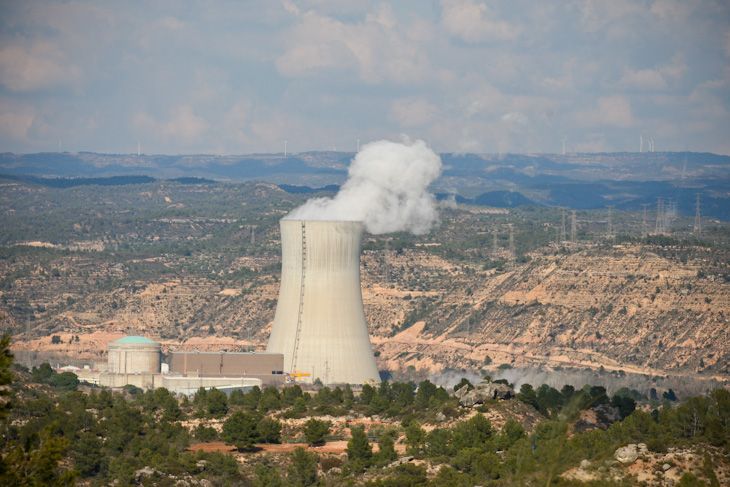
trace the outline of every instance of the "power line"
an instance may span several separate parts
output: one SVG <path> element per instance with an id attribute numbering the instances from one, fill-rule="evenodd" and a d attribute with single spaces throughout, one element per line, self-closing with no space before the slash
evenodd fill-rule
<path id="1" fill-rule="evenodd" d="M 701 194 L 696 192 L 696 211 L 694 225 L 694 234 L 701 235 L 702 228 L 701 221 L 701 215 L 700 211 L 701 203 Z"/>

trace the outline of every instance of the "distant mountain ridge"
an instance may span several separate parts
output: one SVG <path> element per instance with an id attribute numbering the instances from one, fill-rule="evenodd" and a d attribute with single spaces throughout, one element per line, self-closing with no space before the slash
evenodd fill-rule
<path id="1" fill-rule="evenodd" d="M 624 210 L 640 210 L 644 204 L 655 208 L 659 198 L 675 207 L 679 214 L 694 215 L 697 194 L 700 195 L 703 216 L 730 222 L 730 157 L 707 153 L 681 152 L 646 153 L 544 154 L 540 155 L 518 154 L 441 154 L 444 167 L 441 176 L 432 187 L 441 199 L 453 195 L 457 201 L 489 206 L 510 207 L 523 205 L 556 206 L 578 209 L 597 209 L 611 205 Z M 348 167 L 355 153 L 322 151 L 293 154 L 203 155 L 139 155 L 80 153 L 0 154 L 0 173 L 24 177 L 96 178 L 139 177 L 172 180 L 235 182 L 258 180 L 278 185 L 287 192 L 317 190 L 332 191 L 346 180 Z"/>

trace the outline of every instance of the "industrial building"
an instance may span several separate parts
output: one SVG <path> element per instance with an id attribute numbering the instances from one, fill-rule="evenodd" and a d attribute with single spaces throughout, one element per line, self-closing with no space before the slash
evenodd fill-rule
<path id="1" fill-rule="evenodd" d="M 284 382 L 284 356 L 280 353 L 245 353 L 215 352 L 199 352 L 170 352 L 168 358 L 171 374 L 177 374 L 183 377 L 244 377 L 261 379 L 264 384 L 279 384 Z"/>
<path id="2" fill-rule="evenodd" d="M 106 370 L 102 372 L 95 370 L 83 369 L 76 372 L 80 380 L 85 381 L 105 387 L 118 388 L 131 385 L 145 389 L 153 389 L 163 387 L 175 393 L 192 394 L 202 387 L 207 389 L 215 387 L 226 392 L 237 389 L 247 389 L 265 384 L 276 384 L 284 382 L 283 367 L 283 355 L 277 354 L 172 352 L 170 365 L 161 362 L 161 344 L 145 337 L 137 336 L 126 336 L 108 344 L 109 355 Z"/>
<path id="3" fill-rule="evenodd" d="M 369 337 L 362 299 L 360 277 L 360 257 L 363 226 L 361 222 L 351 221 L 284 220 L 280 221 L 282 248 L 282 268 L 281 283 L 275 318 L 266 352 L 284 354 L 283 371 L 290 374 L 310 374 L 303 379 L 310 382 L 319 379 L 326 384 L 361 384 L 367 381 L 379 381 L 379 375 Z"/>
<path id="4" fill-rule="evenodd" d="M 115 374 L 156 373 L 160 373 L 161 367 L 161 344 L 147 338 L 139 336 L 126 336 L 108 344 L 108 373 Z"/>

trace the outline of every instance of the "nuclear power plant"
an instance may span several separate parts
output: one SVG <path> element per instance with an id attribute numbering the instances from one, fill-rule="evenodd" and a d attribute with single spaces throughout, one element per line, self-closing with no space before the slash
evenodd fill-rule
<path id="1" fill-rule="evenodd" d="M 284 357 L 284 371 L 291 374 L 300 374 L 304 381 L 320 380 L 326 384 L 361 384 L 366 381 L 379 381 L 379 375 L 371 345 L 363 307 L 360 278 L 360 258 L 363 223 L 354 221 L 280 220 L 282 249 L 282 268 L 280 292 L 273 326 L 266 353 L 281 353 Z"/>

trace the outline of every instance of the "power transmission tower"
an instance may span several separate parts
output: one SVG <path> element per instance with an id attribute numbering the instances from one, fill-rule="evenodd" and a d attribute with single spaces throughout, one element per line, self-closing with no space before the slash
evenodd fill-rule
<path id="1" fill-rule="evenodd" d="M 498 236 L 497 227 L 495 227 L 493 231 L 493 251 L 495 255 L 497 254 L 499 246 L 498 245 Z"/>
<path id="2" fill-rule="evenodd" d="M 648 236 L 647 215 L 647 208 L 650 204 L 642 204 L 643 210 L 642 232 L 642 234 L 641 232 L 642 238 L 646 238 Z"/>
<path id="3" fill-rule="evenodd" d="M 612 209 L 613 209 L 615 205 L 607 205 L 608 211 L 608 233 L 607 235 L 609 239 L 613 239 L 612 213 Z"/>
<path id="4" fill-rule="evenodd" d="M 385 250 L 383 258 L 384 272 L 384 278 L 385 284 L 389 284 L 390 279 L 389 272 L 388 258 L 389 248 L 389 242 L 387 239 L 385 242 Z"/>
<path id="5" fill-rule="evenodd" d="M 566 240 L 566 212 L 565 208 L 561 208 L 562 218 L 562 224 L 560 232 L 559 242 L 562 242 Z"/>
<path id="6" fill-rule="evenodd" d="M 670 232 L 671 228 L 672 218 L 674 214 L 675 210 L 675 206 L 676 202 L 669 198 L 665 206 L 663 227 L 665 232 Z"/>
<path id="7" fill-rule="evenodd" d="M 658 196 L 657 201 L 657 213 L 655 231 L 656 234 L 664 234 L 664 206 L 662 198 Z"/>
<path id="8" fill-rule="evenodd" d="M 701 194 L 696 192 L 696 209 L 694 225 L 694 234 L 701 235 L 702 228 L 701 221 L 701 215 L 700 211 L 701 201 Z"/>
<path id="9" fill-rule="evenodd" d="M 514 237 L 513 224 L 510 223 L 509 226 L 510 233 L 509 236 L 509 247 L 510 259 L 514 260 L 515 258 L 515 250 Z"/>
<path id="10" fill-rule="evenodd" d="M 571 242 L 575 243 L 576 241 L 576 233 L 577 227 L 576 214 L 576 210 L 572 210 L 571 227 Z"/>
<path id="11" fill-rule="evenodd" d="M 251 244 L 255 244 L 255 226 L 251 225 L 250 227 L 251 233 Z"/>

